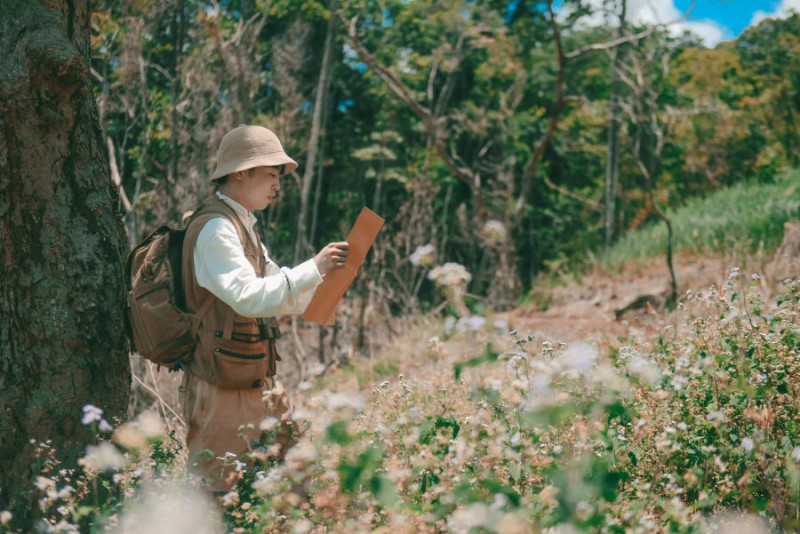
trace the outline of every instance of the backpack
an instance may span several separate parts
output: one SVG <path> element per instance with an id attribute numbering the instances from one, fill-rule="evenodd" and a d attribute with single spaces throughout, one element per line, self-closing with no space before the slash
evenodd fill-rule
<path id="1" fill-rule="evenodd" d="M 132 249 L 126 260 L 127 309 L 126 318 L 127 333 L 133 350 L 145 358 L 172 371 L 178 371 L 192 355 L 197 342 L 201 320 L 210 309 L 215 299 L 212 294 L 201 304 L 195 314 L 186 310 L 185 286 L 183 278 L 184 242 L 191 217 L 183 229 L 174 229 L 168 226 L 160 226 L 149 234 Z M 206 209 L 203 213 L 213 213 L 226 218 L 233 223 L 241 237 L 243 230 L 236 214 L 214 209 Z M 187 247 L 187 253 L 191 255 L 193 247 Z M 199 215 L 202 206 L 194 214 Z"/>
<path id="2" fill-rule="evenodd" d="M 186 312 L 185 295 L 182 273 L 183 247 L 186 229 L 174 229 L 167 226 L 161 226 L 154 230 L 133 248 L 126 259 L 127 309 L 126 315 L 129 339 L 133 349 L 146 359 L 171 370 L 179 369 L 183 360 L 192 354 L 196 342 L 199 325 L 199 319 L 212 304 L 214 299 L 209 299 L 196 315 Z"/>

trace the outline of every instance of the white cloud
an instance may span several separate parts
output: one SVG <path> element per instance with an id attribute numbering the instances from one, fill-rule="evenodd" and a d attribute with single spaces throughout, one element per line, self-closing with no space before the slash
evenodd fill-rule
<path id="1" fill-rule="evenodd" d="M 672 35 L 680 35 L 688 31 L 698 36 L 706 46 L 713 47 L 724 38 L 730 37 L 730 31 L 712 20 L 695 20 L 676 22 L 684 17 L 685 13 L 674 6 L 674 0 L 628 0 L 627 19 L 632 24 L 661 24 L 672 23 L 669 28 Z M 589 4 L 593 9 L 593 15 L 581 19 L 581 23 L 591 26 L 609 25 L 609 17 L 613 26 L 619 18 L 613 15 L 608 17 L 604 9 L 604 0 L 589 0 Z M 784 0 L 784 2 L 800 3 L 800 0 Z"/>
<path id="2" fill-rule="evenodd" d="M 730 32 L 726 29 L 713 21 L 709 20 L 704 20 L 700 21 L 689 21 L 676 24 L 671 27 L 671 32 L 680 34 L 687 30 L 701 38 L 705 46 L 711 48 L 721 41 L 726 38 L 730 38 Z"/>
<path id="3" fill-rule="evenodd" d="M 800 0 L 783 0 L 773 12 L 768 12 L 761 10 L 756 11 L 751 19 L 750 26 L 754 26 L 768 18 L 785 18 L 789 17 L 792 11 L 800 12 Z"/>

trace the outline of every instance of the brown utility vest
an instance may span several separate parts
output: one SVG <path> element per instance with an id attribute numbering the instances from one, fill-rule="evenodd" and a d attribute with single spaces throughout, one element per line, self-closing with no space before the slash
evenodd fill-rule
<path id="1" fill-rule="evenodd" d="M 274 376 L 276 372 L 276 362 L 280 360 L 274 342 L 280 335 L 276 318 L 249 318 L 238 315 L 234 310 L 196 282 L 194 260 L 194 247 L 200 232 L 206 223 L 215 217 L 223 217 L 231 221 L 237 230 L 246 257 L 259 277 L 265 277 L 267 264 L 259 241 L 254 240 L 234 210 L 218 197 L 213 195 L 205 200 L 189 221 L 183 246 L 183 275 L 187 311 L 196 314 L 200 321 L 198 340 L 193 355 L 184 366 L 187 373 L 193 374 L 205 381 L 223 389 L 242 389 L 263 387 L 267 376 Z"/>

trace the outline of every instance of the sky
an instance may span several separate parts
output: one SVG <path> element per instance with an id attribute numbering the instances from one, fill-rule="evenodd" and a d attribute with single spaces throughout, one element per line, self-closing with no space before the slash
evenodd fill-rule
<path id="1" fill-rule="evenodd" d="M 746 28 L 759 22 L 767 17 L 787 17 L 793 9 L 800 13 L 800 0 L 697 0 L 688 20 L 677 23 L 672 26 L 673 30 L 678 33 L 689 30 L 701 37 L 706 45 L 712 47 L 722 40 L 734 39 Z M 693 0 L 628 0 L 628 12 L 630 21 L 643 23 L 665 23 L 681 19 Z M 590 0 L 591 3 L 602 4 L 602 0 Z M 598 19 L 595 23 L 601 23 Z"/>

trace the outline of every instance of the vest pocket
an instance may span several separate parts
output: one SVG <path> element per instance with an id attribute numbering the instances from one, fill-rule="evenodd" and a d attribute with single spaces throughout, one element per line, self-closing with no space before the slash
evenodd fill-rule
<path id="1" fill-rule="evenodd" d="M 242 389 L 257 388 L 263 386 L 268 367 L 267 344 L 263 342 L 254 344 L 225 340 L 217 340 L 217 344 L 214 349 L 214 364 L 216 375 L 216 386 L 222 389 Z"/>

